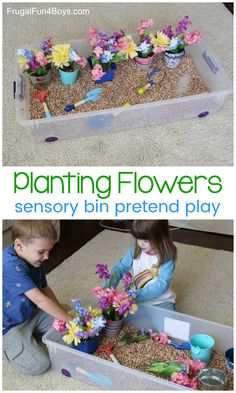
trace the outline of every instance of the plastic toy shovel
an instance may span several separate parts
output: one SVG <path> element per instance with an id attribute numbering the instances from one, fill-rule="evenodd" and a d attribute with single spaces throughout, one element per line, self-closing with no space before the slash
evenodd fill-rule
<path id="1" fill-rule="evenodd" d="M 113 383 L 112 384 L 112 380 L 101 373 L 92 373 L 85 370 L 79 367 L 75 364 L 74 363 L 70 363 L 61 369 L 61 373 L 65 376 L 67 377 L 71 377 L 73 373 L 74 372 L 83 374 L 86 378 L 95 384 L 105 387 L 111 387 Z"/>
<path id="2" fill-rule="evenodd" d="M 101 92 L 102 88 L 96 88 L 86 93 L 86 97 L 82 100 L 76 103 L 72 104 L 70 104 L 63 109 L 67 112 L 68 112 L 85 103 L 89 101 L 96 102 L 100 97 L 99 93 Z"/>
<path id="3" fill-rule="evenodd" d="M 32 98 L 38 99 L 43 105 L 44 109 L 44 111 L 46 118 L 51 118 L 52 116 L 52 115 L 49 110 L 46 102 L 46 97 L 49 92 L 48 90 L 43 90 L 45 91 L 41 91 L 35 94 L 32 94 Z"/>

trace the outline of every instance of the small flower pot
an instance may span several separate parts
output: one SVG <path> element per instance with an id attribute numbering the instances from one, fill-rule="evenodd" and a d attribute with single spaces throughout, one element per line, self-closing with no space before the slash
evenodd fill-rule
<path id="1" fill-rule="evenodd" d="M 97 349 L 99 345 L 99 336 L 95 336 L 93 337 L 92 337 L 87 340 L 83 341 L 78 345 L 76 346 L 73 342 L 72 344 L 72 348 L 82 352 L 90 354 L 94 353 Z"/>
<path id="2" fill-rule="evenodd" d="M 228 349 L 225 353 L 225 359 L 227 368 L 229 373 L 233 374 L 234 372 L 234 348 L 232 348 Z"/>
<path id="3" fill-rule="evenodd" d="M 64 71 L 59 68 L 59 73 L 61 81 L 63 85 L 70 85 L 75 83 L 78 77 L 79 71 L 79 67 L 75 70 L 70 72 L 68 71 Z"/>
<path id="4" fill-rule="evenodd" d="M 102 78 L 98 80 L 95 81 L 96 84 L 100 84 L 105 82 L 109 82 L 114 80 L 115 74 L 117 68 L 117 64 L 116 63 L 112 63 L 112 68 L 110 70 L 106 71 Z"/>
<path id="5" fill-rule="evenodd" d="M 185 51 L 184 50 L 179 53 L 176 53 L 164 52 L 164 62 L 166 67 L 170 69 L 175 69 L 179 64 L 182 59 L 185 55 Z"/>
<path id="6" fill-rule="evenodd" d="M 103 331 L 105 336 L 108 337 L 116 337 L 119 333 L 121 328 L 122 322 L 122 320 L 114 321 L 110 320 L 109 322 L 108 320 L 105 326 Z"/>
<path id="7" fill-rule="evenodd" d="M 45 90 L 47 87 L 51 82 L 52 75 L 52 71 L 50 70 L 48 70 L 47 74 L 42 76 L 34 76 L 29 74 L 30 81 L 34 88 L 36 88 L 40 90 Z"/>
<path id="8" fill-rule="evenodd" d="M 115 63 L 111 63 L 111 68 L 108 70 L 104 70 L 105 73 L 101 79 L 95 81 L 96 84 L 102 84 L 100 83 L 110 82 L 114 80 L 116 69 L 117 71 L 117 64 Z M 88 57 L 88 63 L 91 69 L 93 68 L 92 63 L 91 57 Z"/>
<path id="9" fill-rule="evenodd" d="M 134 58 L 135 63 L 141 68 L 143 69 L 147 69 L 151 67 L 153 62 L 154 55 L 150 56 L 146 58 L 144 58 L 138 57 L 138 56 Z"/>

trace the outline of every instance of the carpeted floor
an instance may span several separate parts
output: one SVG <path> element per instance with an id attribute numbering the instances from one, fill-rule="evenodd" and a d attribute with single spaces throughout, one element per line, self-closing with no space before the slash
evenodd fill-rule
<path id="1" fill-rule="evenodd" d="M 223 165 L 227 166 L 233 164 L 233 101 L 232 96 L 227 98 L 221 110 L 215 115 L 202 119 L 197 119 L 142 128 L 135 128 L 117 133 L 41 144 L 34 142 L 27 134 L 23 128 L 16 123 L 12 86 L 16 68 L 15 55 L 16 49 L 27 43 L 37 45 L 45 36 L 52 36 L 56 42 L 66 42 L 70 39 L 82 38 L 86 37 L 89 27 L 96 26 L 108 31 L 114 31 L 122 27 L 126 31 L 136 31 L 140 19 L 153 17 L 155 26 L 175 25 L 184 15 L 189 15 L 193 22 L 193 27 L 201 31 L 205 40 L 225 68 L 230 77 L 233 78 L 233 17 L 223 4 L 216 3 L 130 3 L 32 3 L 38 10 L 45 9 L 66 9 L 71 10 L 80 9 L 89 9 L 91 14 L 82 16 L 75 15 L 57 16 L 48 14 L 43 16 L 34 15 L 20 16 L 10 14 L 9 9 L 21 10 L 30 7 L 24 3 L 4 3 L 3 8 L 3 52 L 4 56 L 3 103 L 4 124 L 3 131 L 3 165 L 13 166 L 40 165 L 163 165 Z"/>
<path id="2" fill-rule="evenodd" d="M 178 251 L 178 257 L 173 284 L 173 288 L 177 295 L 177 305 L 180 312 L 227 325 L 233 325 L 233 254 L 229 252 L 210 249 L 176 243 Z M 99 283 L 98 277 L 94 274 L 96 263 L 107 263 L 110 268 L 124 255 L 132 240 L 130 234 L 119 233 L 105 230 L 94 238 L 60 265 L 53 271 L 48 274 L 48 282 L 62 303 L 69 302 L 70 298 L 80 297 L 84 305 L 93 305 L 97 303 L 91 300 L 91 289 Z M 95 388 L 75 380 L 65 378 L 55 371 L 51 369 L 40 377 L 25 376 L 16 372 L 4 362 L 3 373 L 3 390 L 96 390 Z"/>

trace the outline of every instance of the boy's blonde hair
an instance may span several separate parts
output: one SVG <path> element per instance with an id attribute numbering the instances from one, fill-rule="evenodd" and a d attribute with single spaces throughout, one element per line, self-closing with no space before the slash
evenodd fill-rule
<path id="1" fill-rule="evenodd" d="M 58 237 L 56 229 L 53 221 L 49 220 L 17 220 L 13 222 L 12 233 L 12 239 L 13 243 L 17 238 L 24 242 L 30 242 L 34 239 L 39 238 L 47 238 L 52 240 L 56 242 Z"/>

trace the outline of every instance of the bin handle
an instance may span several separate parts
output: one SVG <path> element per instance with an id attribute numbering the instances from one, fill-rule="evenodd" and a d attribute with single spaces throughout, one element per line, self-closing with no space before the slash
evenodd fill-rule
<path id="1" fill-rule="evenodd" d="M 219 68 L 216 62 L 207 52 L 208 51 L 204 51 L 202 55 L 204 59 L 209 67 L 213 74 L 217 74 L 219 72 Z"/>

